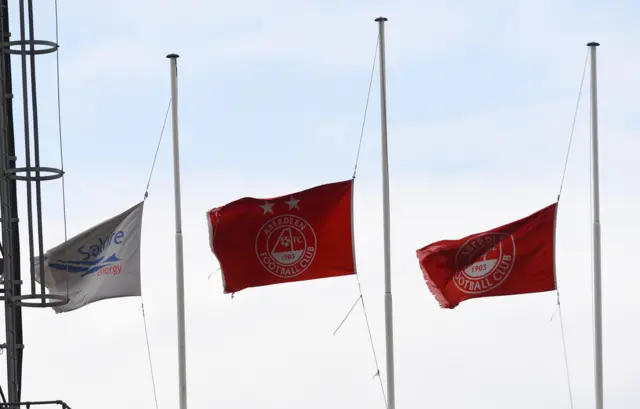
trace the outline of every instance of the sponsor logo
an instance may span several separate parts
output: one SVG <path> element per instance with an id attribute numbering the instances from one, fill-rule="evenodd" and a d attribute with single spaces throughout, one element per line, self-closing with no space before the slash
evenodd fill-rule
<path id="1" fill-rule="evenodd" d="M 76 251 L 78 257 L 73 259 L 65 260 L 59 259 L 48 262 L 49 268 L 76 274 L 82 277 L 93 274 L 98 275 L 119 275 L 122 271 L 122 260 L 116 255 L 117 251 L 113 250 L 114 245 L 118 247 L 122 244 L 125 237 L 125 232 L 120 230 L 109 235 L 97 237 L 92 243 L 80 246 Z M 112 253 L 108 257 L 105 253 L 107 254 Z"/>

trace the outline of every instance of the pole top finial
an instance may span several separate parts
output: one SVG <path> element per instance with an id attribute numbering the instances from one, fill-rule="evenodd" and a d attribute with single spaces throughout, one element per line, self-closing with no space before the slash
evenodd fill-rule
<path id="1" fill-rule="evenodd" d="M 388 21 L 388 18 L 384 17 L 381 16 L 381 17 L 376 18 L 375 21 L 378 22 L 384 22 Z"/>
<path id="2" fill-rule="evenodd" d="M 589 47 L 595 47 L 600 46 L 600 43 L 596 42 L 590 42 L 586 45 Z"/>
<path id="3" fill-rule="evenodd" d="M 169 54 L 165 57 L 171 59 L 175 59 L 179 58 L 179 55 L 174 53 L 170 53 L 172 54 Z"/>

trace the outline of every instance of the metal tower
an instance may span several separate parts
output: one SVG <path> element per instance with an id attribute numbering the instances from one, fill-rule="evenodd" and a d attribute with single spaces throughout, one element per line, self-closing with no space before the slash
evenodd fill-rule
<path id="1" fill-rule="evenodd" d="M 19 40 L 10 41 L 8 0 L 0 0 L 0 31 L 3 35 L 0 50 L 0 216 L 2 224 L 0 274 L 0 300 L 4 300 L 5 312 L 6 342 L 0 345 L 5 352 L 7 363 L 7 389 L 0 389 L 0 409 L 12 409 L 38 407 L 58 407 L 70 409 L 66 403 L 59 401 L 21 402 L 22 382 L 22 367 L 24 347 L 22 327 L 22 307 L 49 307 L 67 304 L 66 298 L 46 293 L 43 276 L 38 284 L 35 280 L 34 257 L 44 258 L 41 182 L 62 178 L 62 170 L 41 165 L 40 161 L 36 73 L 36 56 L 57 52 L 59 46 L 54 42 L 34 39 L 33 0 L 19 0 Z M 14 136 L 11 55 L 19 56 L 21 63 L 21 74 L 24 129 L 24 167 L 18 167 Z M 23 289 L 20 255 L 19 226 L 16 185 L 18 181 L 25 183 L 26 188 L 29 273 L 30 285 Z"/>

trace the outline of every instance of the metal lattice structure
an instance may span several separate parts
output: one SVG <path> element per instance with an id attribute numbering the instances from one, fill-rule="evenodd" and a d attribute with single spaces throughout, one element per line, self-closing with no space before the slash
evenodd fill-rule
<path id="1" fill-rule="evenodd" d="M 19 39 L 12 42 L 9 24 L 9 11 L 8 0 L 0 0 L 0 31 L 2 35 L 0 74 L 0 215 L 2 223 L 0 272 L 1 278 L 0 299 L 4 301 L 5 311 L 6 343 L 0 344 L 5 353 L 7 364 L 7 387 L 0 390 L 0 409 L 13 409 L 37 407 L 56 407 L 71 409 L 66 403 L 59 401 L 21 402 L 23 373 L 22 368 L 24 347 L 22 321 L 22 307 L 49 307 L 66 304 L 66 298 L 46 293 L 44 276 L 37 282 L 35 278 L 34 257 L 44 258 L 41 183 L 62 177 L 62 170 L 40 165 L 40 137 L 38 125 L 38 115 L 36 73 L 36 56 L 58 52 L 58 45 L 54 42 L 34 39 L 34 11 L 33 0 L 19 0 Z M 23 110 L 24 157 L 25 165 L 17 168 L 17 156 L 14 132 L 12 70 L 11 55 L 19 57 L 21 64 L 21 82 Z M 30 285 L 23 289 L 23 275 L 20 268 L 21 264 L 16 183 L 23 182 L 26 186 L 26 202 Z"/>
<path id="2" fill-rule="evenodd" d="M 0 409 L 32 409 L 71 409 L 65 402 L 61 401 L 40 401 L 38 402 L 21 402 L 17 404 L 12 405 L 8 404 L 0 404 Z"/>

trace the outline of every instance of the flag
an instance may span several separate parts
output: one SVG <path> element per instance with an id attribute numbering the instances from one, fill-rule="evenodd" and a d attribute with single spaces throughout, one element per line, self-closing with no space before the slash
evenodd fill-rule
<path id="1" fill-rule="evenodd" d="M 46 252 L 44 256 L 45 285 L 52 295 L 69 296 L 67 305 L 52 307 L 57 313 L 71 311 L 100 300 L 141 295 L 140 249 L 141 241 L 141 227 L 144 201 L 128 210 L 83 232 Z M 40 266 L 39 257 L 35 257 L 36 281 L 40 283 Z"/>
<path id="2" fill-rule="evenodd" d="M 454 308 L 462 301 L 473 298 L 534 293 L 556 290 L 554 245 L 557 202 L 547 207 L 520 220 L 482 233 L 474 234 L 458 240 L 446 240 L 433 243 L 417 251 L 417 256 L 428 287 L 442 308 Z"/>
<path id="3" fill-rule="evenodd" d="M 248 288 L 283 283 L 349 275 L 355 274 L 352 221 L 352 198 L 353 180 L 316 186 L 307 190 L 269 199 L 245 197 L 207 212 L 211 249 L 219 262 L 222 273 L 224 293 L 233 293 Z"/>

